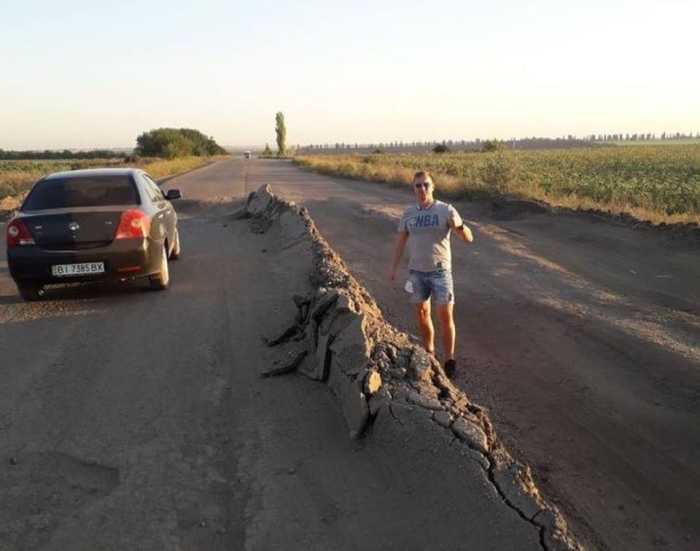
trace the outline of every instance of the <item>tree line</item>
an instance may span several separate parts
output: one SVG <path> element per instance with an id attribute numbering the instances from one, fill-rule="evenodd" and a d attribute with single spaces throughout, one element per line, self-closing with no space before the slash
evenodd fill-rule
<path id="1" fill-rule="evenodd" d="M 694 136 L 692 133 L 670 132 L 664 132 L 658 135 L 649 131 L 648 133 L 632 133 L 594 134 L 588 136 L 588 140 L 597 142 L 634 141 L 661 141 L 684 140 L 689 140 L 700 139 L 700 132 L 696 132 Z"/>
<path id="2" fill-rule="evenodd" d="M 431 151 L 437 153 L 444 153 L 456 151 L 475 152 L 502 149 L 555 149 L 582 147 L 591 147 L 590 140 L 565 138 L 529 138 L 505 140 L 490 139 L 429 141 L 361 143 L 349 144 L 344 143 L 326 144 L 315 144 L 304 146 L 297 146 L 297 152 L 304 154 L 319 154 L 340 152 L 365 154 L 370 153 L 401 153 L 423 153 Z"/>
<path id="3" fill-rule="evenodd" d="M 58 150 L 42 150 L 16 151 L 0 149 L 0 160 L 43 160 L 88 159 L 102 159 L 125 158 L 129 155 L 125 152 L 118 152 L 107 149 L 101 149 L 84 151 Z"/>
<path id="4" fill-rule="evenodd" d="M 196 129 L 179 128 L 158 128 L 143 133 L 137 137 L 137 145 L 133 152 L 99 149 L 83 151 L 61 150 L 50 150 L 8 151 L 0 149 L 0 160 L 49 160 L 82 159 L 130 159 L 135 155 L 145 157 L 151 157 L 172 158 L 188 156 L 211 156 L 221 154 L 227 154 L 225 150 L 217 144 L 213 137 L 208 137 Z"/>

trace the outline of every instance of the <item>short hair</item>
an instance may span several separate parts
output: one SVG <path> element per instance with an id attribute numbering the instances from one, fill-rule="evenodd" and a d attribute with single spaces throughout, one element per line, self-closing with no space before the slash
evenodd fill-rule
<path id="1" fill-rule="evenodd" d="M 419 171 L 414 174 L 413 180 L 414 182 L 418 179 L 422 179 L 426 181 L 429 181 L 434 186 L 435 184 L 432 177 L 431 173 L 428 171 Z"/>

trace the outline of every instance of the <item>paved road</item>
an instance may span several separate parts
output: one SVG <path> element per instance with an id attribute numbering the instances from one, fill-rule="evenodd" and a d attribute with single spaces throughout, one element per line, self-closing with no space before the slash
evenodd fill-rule
<path id="1" fill-rule="evenodd" d="M 19 301 L 4 262 L 0 265 L 0 480 L 0 549 L 284 550 L 289 549 L 539 549 L 538 533 L 502 501 L 479 466 L 465 470 L 457 445 L 438 455 L 430 442 L 408 441 L 400 449 L 370 438 L 355 443 L 348 438 L 342 415 L 326 387 L 299 376 L 261 380 L 258 372 L 278 359 L 279 350 L 263 347 L 261 337 L 275 320 L 292 318 L 292 293 L 308 291 L 309 254 L 289 249 L 275 253 L 274 235 L 250 234 L 246 221 L 229 221 L 230 205 L 211 200 L 216 197 L 244 197 L 247 171 L 259 179 L 277 164 L 223 162 L 173 180 L 167 185 L 181 188 L 188 199 L 179 203 L 183 257 L 171 266 L 172 288 L 162 294 L 144 290 L 143 285 L 94 285 L 50 290 L 47 301 L 29 304 Z"/>
<path id="2" fill-rule="evenodd" d="M 190 198 L 181 204 L 184 256 L 173 268 L 173 289 L 160 295 L 136 287 L 65 290 L 43 304 L 21 304 L 0 260 L 0 346 L 4 381 L 0 388 L 0 549 L 12 540 L 21 548 L 94 548 L 119 541 L 123 548 L 282 548 L 291 541 L 354 548 L 389 534 L 407 550 L 439 541 L 462 541 L 476 530 L 456 520 L 471 494 L 451 488 L 452 476 L 436 477 L 430 499 L 400 458 L 347 442 L 339 415 L 325 388 L 295 377 L 262 383 L 255 374 L 267 352 L 259 347 L 259 328 L 278 316 L 278 300 L 300 286 L 284 267 L 258 254 L 262 245 L 233 222 L 224 228 L 220 215 L 224 207 L 198 201 L 243 195 L 263 183 L 308 206 L 322 231 L 398 327 L 413 331 L 412 316 L 401 290 L 389 285 L 384 276 L 397 214 L 412 198 L 406 190 L 309 174 L 281 161 L 226 161 L 169 182 Z M 471 248 L 455 245 L 460 374 L 458 384 L 490 410 L 498 431 L 510 448 L 532 465 L 539 483 L 573 520 L 574 530 L 595 549 L 696 549 L 700 536 L 700 424 L 700 294 L 698 251 L 680 240 L 581 217 L 533 216 L 498 222 L 481 205 L 458 205 L 476 230 L 477 244 Z"/>
<path id="3" fill-rule="evenodd" d="M 465 203 L 458 207 L 476 230 L 476 245 L 470 248 L 454 242 L 460 375 L 459 383 L 467 393 L 490 409 L 498 431 L 509 447 L 530 463 L 540 486 L 566 511 L 576 530 L 595 549 L 696 549 L 700 538 L 700 397 L 700 262 L 697 245 L 671 237 L 581 216 L 525 216 L 510 220 L 495 220 L 485 206 Z M 414 331 L 411 311 L 399 286 L 390 286 L 385 277 L 398 215 L 412 198 L 410 192 L 377 184 L 329 178 L 300 171 L 287 163 L 256 161 L 250 165 L 249 182 L 270 183 L 278 194 L 307 205 L 319 228 L 381 305 L 388 320 L 401 329 Z"/>

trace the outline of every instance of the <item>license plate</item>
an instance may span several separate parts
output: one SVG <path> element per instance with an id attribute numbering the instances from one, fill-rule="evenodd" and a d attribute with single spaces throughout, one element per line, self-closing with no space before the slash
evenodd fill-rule
<path id="1" fill-rule="evenodd" d="M 97 262 L 93 263 L 79 263 L 75 264 L 53 265 L 52 268 L 52 275 L 56 277 L 61 277 L 78 276 L 104 273 L 105 270 L 103 262 Z"/>

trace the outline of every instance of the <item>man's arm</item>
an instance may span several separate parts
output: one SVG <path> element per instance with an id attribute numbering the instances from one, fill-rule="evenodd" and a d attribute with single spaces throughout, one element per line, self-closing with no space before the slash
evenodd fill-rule
<path id="1" fill-rule="evenodd" d="M 397 269 L 404 251 L 406 242 L 409 236 L 408 232 L 402 231 L 398 233 L 396 240 L 394 255 L 390 271 L 389 278 L 392 283 L 395 279 Z"/>
<path id="2" fill-rule="evenodd" d="M 461 227 L 454 228 L 454 232 L 458 235 L 460 239 L 467 243 L 471 243 L 475 240 L 471 231 L 466 225 L 462 223 Z"/>
<path id="3" fill-rule="evenodd" d="M 448 220 L 448 225 L 458 236 L 461 239 L 466 243 L 471 243 L 475 240 L 470 229 L 465 225 L 463 220 L 455 208 L 451 205 L 449 205 Z"/>

